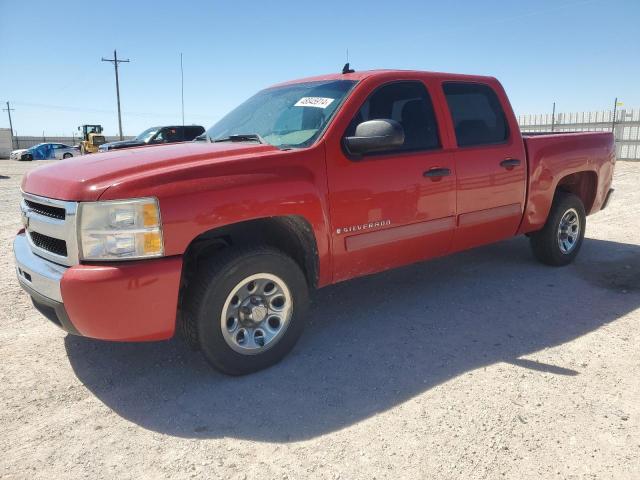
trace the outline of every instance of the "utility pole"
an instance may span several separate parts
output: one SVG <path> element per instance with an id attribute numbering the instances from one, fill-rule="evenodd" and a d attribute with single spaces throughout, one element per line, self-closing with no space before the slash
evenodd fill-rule
<path id="1" fill-rule="evenodd" d="M 184 127 L 185 122 L 184 121 L 184 84 L 183 63 L 183 55 L 181 51 L 180 56 L 181 80 L 181 96 L 182 118 L 182 126 Z"/>
<path id="2" fill-rule="evenodd" d="M 551 126 L 551 132 L 554 132 L 555 118 L 556 103 L 554 101 L 553 103 L 552 117 Z"/>
<path id="3" fill-rule="evenodd" d="M 616 97 L 614 101 L 614 105 L 612 123 L 612 130 L 611 130 L 614 134 L 615 137 L 615 129 L 617 110 L 618 102 L 618 98 Z"/>
<path id="4" fill-rule="evenodd" d="M 12 151 L 14 148 L 14 134 L 12 124 L 11 111 L 12 111 L 16 110 L 10 107 L 10 104 L 8 100 L 6 103 L 7 108 L 2 111 L 7 111 L 8 115 L 10 128 L 11 136 L 11 145 Z"/>
<path id="5" fill-rule="evenodd" d="M 129 59 L 121 60 L 117 59 L 117 52 L 118 51 L 114 50 L 114 59 L 106 59 L 102 57 L 102 62 L 110 62 L 114 64 L 116 85 L 117 101 L 118 118 L 119 132 L 119 136 L 120 140 L 123 140 L 122 125 L 121 118 L 120 97 L 119 88 L 118 65 L 120 63 L 127 63 L 131 61 Z"/>

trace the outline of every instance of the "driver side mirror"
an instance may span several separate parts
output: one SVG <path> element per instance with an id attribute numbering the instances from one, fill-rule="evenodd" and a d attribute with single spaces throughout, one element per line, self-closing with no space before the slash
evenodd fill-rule
<path id="1" fill-rule="evenodd" d="M 403 145 L 405 136 L 402 125 L 398 122 L 391 119 L 377 119 L 363 122 L 357 125 L 354 136 L 344 137 L 343 141 L 345 148 L 349 154 L 359 156 L 367 153 L 380 152 L 387 150 L 392 150 Z"/>

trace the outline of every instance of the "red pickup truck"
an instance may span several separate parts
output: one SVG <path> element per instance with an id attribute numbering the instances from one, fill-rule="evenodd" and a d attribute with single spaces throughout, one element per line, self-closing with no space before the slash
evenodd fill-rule
<path id="1" fill-rule="evenodd" d="M 534 256 L 548 265 L 567 265 L 579 252 L 585 230 L 585 217 L 604 208 L 610 196 L 615 157 L 612 133 L 577 133 L 522 136 L 502 85 L 491 77 L 411 71 L 349 71 L 279 84 L 261 91 L 228 114 L 194 142 L 98 154 L 32 170 L 23 180 L 21 205 L 24 227 L 13 242 L 18 278 L 39 311 L 71 334 L 116 341 L 168 340 L 178 328 L 212 365 L 229 374 L 244 374 L 272 365 L 290 351 L 303 330 L 310 291 L 330 284 L 524 234 L 529 236 Z"/>

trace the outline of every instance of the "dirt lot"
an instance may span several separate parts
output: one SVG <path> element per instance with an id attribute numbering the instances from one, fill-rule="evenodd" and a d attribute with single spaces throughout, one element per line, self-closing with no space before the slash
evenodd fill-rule
<path id="1" fill-rule="evenodd" d="M 289 358 L 270 370 L 242 378 L 227 378 L 210 369 L 198 353 L 190 352 L 180 340 L 151 344 L 111 344 L 65 335 L 36 312 L 14 278 L 11 241 L 19 226 L 19 185 L 23 172 L 38 165 L 0 160 L 0 383 L 0 478 L 189 478 L 470 479 L 495 478 L 640 479 L 640 219 L 640 163 L 619 163 L 614 185 L 618 192 L 608 210 L 589 218 L 587 236 L 577 263 L 561 270 L 543 266 L 533 261 L 525 237 L 325 289 L 315 299 L 311 326 Z"/>

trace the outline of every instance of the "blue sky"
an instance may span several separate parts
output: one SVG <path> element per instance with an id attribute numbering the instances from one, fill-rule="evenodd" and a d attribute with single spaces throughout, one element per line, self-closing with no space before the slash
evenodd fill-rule
<path id="1" fill-rule="evenodd" d="M 345 61 L 347 47 L 354 69 L 399 68 L 496 75 L 502 81 L 518 114 L 548 112 L 555 100 L 558 111 L 609 109 L 617 95 L 628 108 L 640 108 L 640 0 L 441 1 L 324 1 L 222 2 L 111 1 L 93 2 L 57 1 L 0 0 L 0 102 L 12 102 L 14 127 L 18 134 L 69 135 L 81 123 L 103 123 L 107 134 L 117 134 L 114 75 L 111 64 L 100 62 L 101 56 L 111 57 L 116 47 L 119 55 L 132 61 L 121 66 L 121 90 L 124 134 L 136 134 L 149 126 L 180 122 L 180 52 L 184 52 L 185 82 L 185 121 L 209 126 L 236 105 L 261 88 L 279 81 L 340 70 Z M 6 112 L 0 112 L 0 127 L 8 127 Z"/>

